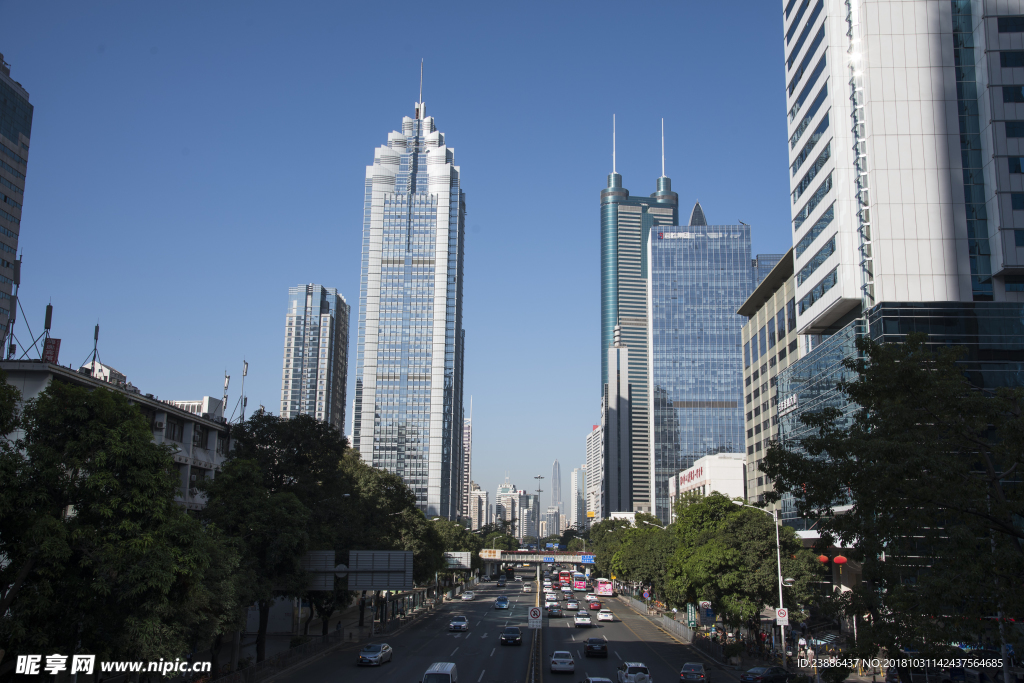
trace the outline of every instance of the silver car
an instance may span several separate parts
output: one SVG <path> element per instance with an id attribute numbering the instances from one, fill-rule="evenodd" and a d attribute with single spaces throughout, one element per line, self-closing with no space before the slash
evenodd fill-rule
<path id="1" fill-rule="evenodd" d="M 571 653 L 567 651 L 555 651 L 552 656 L 550 662 L 550 669 L 551 673 L 560 672 L 574 673 L 574 669 L 575 665 L 573 657 Z"/>

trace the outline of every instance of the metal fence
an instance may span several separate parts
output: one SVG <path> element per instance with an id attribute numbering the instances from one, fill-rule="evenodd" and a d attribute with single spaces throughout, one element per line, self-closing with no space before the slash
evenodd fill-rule
<path id="1" fill-rule="evenodd" d="M 684 623 L 678 621 L 667 615 L 661 615 L 654 619 L 658 625 L 700 650 L 705 654 L 721 662 L 725 660 L 720 643 L 713 642 L 709 639 L 698 634 Z M 629 596 L 625 596 L 632 607 L 642 614 L 648 614 L 648 607 L 646 603 Z"/>

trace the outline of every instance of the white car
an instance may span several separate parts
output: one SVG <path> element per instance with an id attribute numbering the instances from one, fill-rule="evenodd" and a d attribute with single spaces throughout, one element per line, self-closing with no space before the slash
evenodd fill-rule
<path id="1" fill-rule="evenodd" d="M 466 616 L 456 615 L 451 618 L 448 631 L 468 631 L 469 627 L 468 619 Z"/>
<path id="2" fill-rule="evenodd" d="M 569 600 L 566 604 L 566 609 L 576 611 L 580 609 L 578 601 L 574 600 Z"/>
<path id="3" fill-rule="evenodd" d="M 518 575 L 515 576 L 515 581 L 520 582 L 521 582 L 524 580 L 522 576 Z"/>
<path id="4" fill-rule="evenodd" d="M 588 628 L 592 626 L 592 621 L 589 615 L 586 611 L 581 610 L 575 615 L 574 619 L 574 623 L 575 627 L 588 627 Z"/>
<path id="5" fill-rule="evenodd" d="M 545 610 L 551 607 L 560 607 L 560 603 L 555 600 L 545 600 L 544 606 Z"/>
<path id="6" fill-rule="evenodd" d="M 615 617 L 612 611 L 608 609 L 601 609 L 597 615 L 597 621 L 606 621 L 613 622 L 615 621 Z"/>
<path id="7" fill-rule="evenodd" d="M 585 599 L 588 603 L 592 601 L 597 601 L 598 597 L 593 593 L 587 593 Z"/>
<path id="8" fill-rule="evenodd" d="M 559 597 L 556 593 L 552 592 L 547 592 L 545 595 L 545 600 L 557 602 L 559 601 Z"/>
<path id="9" fill-rule="evenodd" d="M 557 672 L 563 672 L 574 673 L 574 660 L 570 652 L 566 651 L 555 651 L 552 656 L 550 662 L 550 670 L 552 673 Z"/>
<path id="10" fill-rule="evenodd" d="M 472 591 L 467 591 L 462 594 L 461 600 L 466 601 L 471 601 L 475 599 L 475 593 Z"/>
<path id="11" fill-rule="evenodd" d="M 625 662 L 617 668 L 617 679 L 618 683 L 653 683 L 650 673 L 645 664 L 638 662 Z"/>

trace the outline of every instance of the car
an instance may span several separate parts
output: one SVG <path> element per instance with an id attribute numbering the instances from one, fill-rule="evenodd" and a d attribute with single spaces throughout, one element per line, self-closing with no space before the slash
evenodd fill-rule
<path id="1" fill-rule="evenodd" d="M 393 652 L 391 647 L 385 643 L 369 643 L 360 650 L 358 657 L 357 664 L 361 666 L 381 666 L 384 662 L 388 662 L 392 661 Z"/>
<path id="2" fill-rule="evenodd" d="M 569 600 L 566 604 L 566 609 L 574 611 L 578 611 L 580 608 L 579 603 L 575 600 Z"/>
<path id="3" fill-rule="evenodd" d="M 610 609 L 605 608 L 600 610 L 597 615 L 597 621 L 606 621 L 613 622 L 615 621 L 615 617 L 613 613 Z"/>
<path id="4" fill-rule="evenodd" d="M 557 594 L 552 592 L 549 592 L 545 594 L 545 599 L 551 601 L 557 602 L 561 599 L 560 598 Z"/>
<path id="5" fill-rule="evenodd" d="M 624 662 L 617 668 L 617 679 L 618 683 L 642 683 L 646 680 L 646 683 L 654 683 L 649 670 L 646 665 L 640 662 Z M 640 681 L 636 681 L 639 674 L 643 674 Z"/>
<path id="6" fill-rule="evenodd" d="M 582 683 L 612 683 L 614 682 L 610 679 L 602 677 L 593 677 L 587 676 Z"/>
<path id="7" fill-rule="evenodd" d="M 456 615 L 451 618 L 448 630 L 451 631 L 469 631 L 469 622 L 467 617 L 462 615 Z"/>
<path id="8" fill-rule="evenodd" d="M 500 588 L 501 587 L 505 587 L 506 585 L 506 581 L 505 577 L 500 577 L 497 582 L 497 586 Z"/>
<path id="9" fill-rule="evenodd" d="M 515 576 L 515 581 L 518 582 L 523 582 L 524 580 L 524 578 L 522 576 L 518 575 Z"/>
<path id="10" fill-rule="evenodd" d="M 705 669 L 703 663 L 696 663 L 690 662 L 684 664 L 680 672 L 680 681 L 690 680 L 705 683 L 709 680 Z"/>
<path id="11" fill-rule="evenodd" d="M 555 589 L 559 589 L 561 586 L 559 581 L 551 581 L 549 586 Z"/>
<path id="12" fill-rule="evenodd" d="M 482 582 L 486 582 L 490 581 L 490 577 L 485 574 L 480 576 L 480 581 Z"/>
<path id="13" fill-rule="evenodd" d="M 465 591 L 460 598 L 464 601 L 471 601 L 475 599 L 475 593 L 472 591 Z"/>
<path id="14" fill-rule="evenodd" d="M 585 597 L 585 600 L 589 602 L 598 600 L 598 597 L 593 593 L 587 593 Z"/>
<path id="15" fill-rule="evenodd" d="M 437 662 L 430 666 L 421 678 L 421 683 L 458 683 L 457 668 L 455 664 L 450 662 Z"/>
<path id="16" fill-rule="evenodd" d="M 608 657 L 608 648 L 607 641 L 602 638 L 589 638 L 585 641 L 584 652 L 585 657 Z"/>
<path id="17" fill-rule="evenodd" d="M 756 667 L 752 668 L 740 675 L 740 681 L 744 683 L 785 683 L 791 675 L 781 667 L 773 666 L 771 667 Z"/>
<path id="18" fill-rule="evenodd" d="M 545 609 L 549 609 L 553 607 L 560 607 L 560 603 L 556 600 L 545 600 L 544 607 Z"/>
<path id="19" fill-rule="evenodd" d="M 550 666 L 551 673 L 558 672 L 574 673 L 575 665 L 573 657 L 571 653 L 567 651 L 556 651 L 551 655 Z"/>
<path id="20" fill-rule="evenodd" d="M 598 611 L 601 610 L 603 606 L 601 602 L 595 599 L 589 601 L 589 609 Z"/>
<path id="21" fill-rule="evenodd" d="M 563 616 L 561 607 L 556 604 L 547 607 L 547 612 L 549 617 L 559 617 Z"/>
<path id="22" fill-rule="evenodd" d="M 509 600 L 506 596 L 500 596 L 495 600 L 494 607 L 496 609 L 509 609 L 510 605 Z"/>
<path id="23" fill-rule="evenodd" d="M 506 627 L 502 632 L 500 636 L 500 641 L 501 645 L 522 645 L 522 632 L 520 628 L 516 627 Z"/>
<path id="24" fill-rule="evenodd" d="M 530 582 L 524 582 L 522 588 L 522 592 L 525 593 L 529 593 L 533 591 L 533 584 Z"/>
<path id="25" fill-rule="evenodd" d="M 588 628 L 592 626 L 592 621 L 588 613 L 584 611 L 578 611 L 574 618 L 574 626 L 578 628 L 579 627 L 588 627 Z"/>

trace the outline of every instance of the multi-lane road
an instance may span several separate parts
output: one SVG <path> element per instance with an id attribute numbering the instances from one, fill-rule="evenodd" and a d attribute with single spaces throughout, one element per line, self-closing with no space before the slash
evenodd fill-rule
<path id="1" fill-rule="evenodd" d="M 394 650 L 393 661 L 380 667 L 356 667 L 356 650 L 338 650 L 305 666 L 275 677 L 275 683 L 339 683 L 351 681 L 398 682 L 418 683 L 433 662 L 453 662 L 458 666 L 459 683 L 524 683 L 527 676 L 531 634 L 527 627 L 527 609 L 536 604 L 538 593 L 522 593 L 522 584 L 510 582 L 501 590 L 495 583 L 484 583 L 475 590 L 477 600 L 449 602 L 397 635 L 380 638 L 376 642 L 387 642 Z M 688 661 L 703 662 L 709 670 L 710 683 L 737 683 L 737 672 L 722 669 L 689 646 L 681 644 L 645 618 L 636 614 L 616 598 L 604 604 L 616 614 L 616 622 L 596 622 L 592 628 L 574 628 L 572 616 L 549 619 L 545 614 L 543 633 L 543 678 L 548 681 L 580 682 L 586 676 L 602 676 L 617 681 L 616 670 L 624 661 L 639 661 L 647 665 L 655 682 L 662 683 L 678 680 L 681 666 Z M 576 660 L 575 674 L 554 674 L 549 671 L 548 662 L 554 650 L 569 650 Z M 608 659 L 584 658 L 583 643 L 589 636 L 607 639 L 609 654 Z M 501 646 L 498 636 L 506 626 L 519 626 L 524 633 L 523 646 Z M 468 617 L 471 629 L 466 633 L 448 632 L 449 619 L 457 613 Z M 509 596 L 510 610 L 496 610 L 493 601 L 500 595 Z M 534 570 L 522 574 L 532 579 Z"/>

